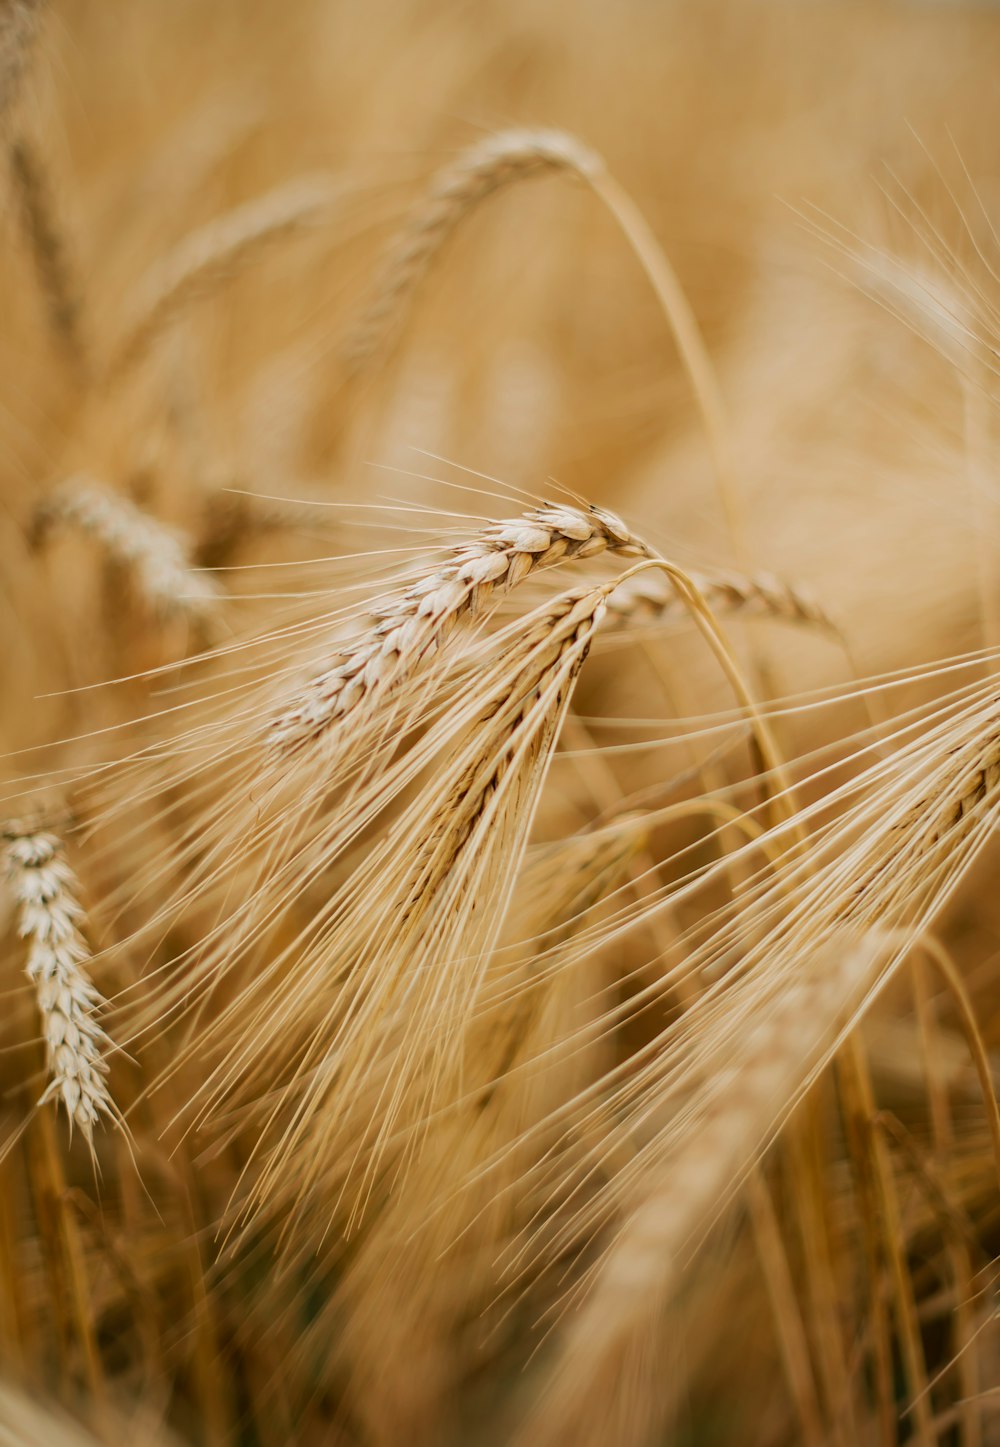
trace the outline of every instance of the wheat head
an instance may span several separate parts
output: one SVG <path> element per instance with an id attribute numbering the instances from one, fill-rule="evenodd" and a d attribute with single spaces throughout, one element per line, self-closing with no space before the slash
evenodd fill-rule
<path id="1" fill-rule="evenodd" d="M 97 1019 L 104 1002 L 84 968 L 91 955 L 79 925 L 84 920 L 76 876 L 64 857 L 59 838 L 28 826 L 6 825 L 3 830 L 5 870 L 17 904 L 19 935 L 28 942 L 27 972 L 35 991 L 47 1051 L 50 1082 L 39 1103 L 55 1098 L 63 1103 L 71 1126 L 76 1125 L 92 1148 L 93 1128 L 104 1118 L 113 1120 L 118 1116 L 107 1086 L 106 1052 L 111 1042 Z"/>

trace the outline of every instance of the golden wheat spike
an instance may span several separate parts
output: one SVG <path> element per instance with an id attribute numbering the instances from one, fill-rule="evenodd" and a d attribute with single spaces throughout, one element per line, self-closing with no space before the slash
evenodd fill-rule
<path id="1" fill-rule="evenodd" d="M 56 836 L 27 825 L 9 824 L 0 829 L 7 878 L 16 903 L 19 935 L 28 942 L 27 972 L 35 990 L 46 1046 L 50 1082 L 40 1101 L 57 1099 L 65 1108 L 71 1127 L 75 1124 L 93 1149 L 93 1130 L 103 1117 L 113 1120 L 118 1116 L 107 1087 L 108 1066 L 105 1057 L 110 1041 L 97 1019 L 104 1002 L 85 969 L 91 954 L 80 928 L 85 915 L 78 898 L 78 883 Z"/>
<path id="2" fill-rule="evenodd" d="M 212 292 L 222 281 L 246 267 L 280 240 L 304 233 L 331 212 L 341 195 L 341 188 L 327 175 L 300 176 L 239 206 L 186 235 L 143 277 L 125 308 L 127 319 L 107 366 L 107 378 L 113 382 L 139 366 L 166 328 L 195 300 Z"/>
<path id="3" fill-rule="evenodd" d="M 343 354 L 349 373 L 356 373 L 386 344 L 394 329 L 400 325 L 410 299 L 438 253 L 465 216 L 491 194 L 520 179 L 560 171 L 585 177 L 594 174 L 602 167 L 598 157 L 570 135 L 557 131 L 524 129 L 505 132 L 490 137 L 464 151 L 453 164 L 441 171 L 416 207 L 385 258 L 371 300 L 344 347 Z"/>
<path id="4" fill-rule="evenodd" d="M 56 486 L 36 513 L 31 531 L 36 542 L 44 541 L 56 528 L 74 527 L 95 539 L 103 547 L 109 559 L 126 570 L 153 611 L 162 617 L 181 616 L 203 625 L 209 624 L 223 596 L 209 574 L 191 566 L 184 536 L 136 506 L 131 500 L 87 477 L 78 475 Z"/>
<path id="5" fill-rule="evenodd" d="M 45 0 L 3 0 L 0 4 L 0 127 L 7 120 L 17 98 L 30 57 L 31 46 L 39 27 Z"/>
<path id="6" fill-rule="evenodd" d="M 713 574 L 692 570 L 688 575 L 714 613 L 766 618 L 833 631 L 835 626 L 818 601 L 806 590 L 768 573 L 748 575 L 732 572 Z M 607 626 L 621 627 L 661 622 L 685 616 L 687 611 L 682 598 L 668 580 L 647 572 L 624 583 L 609 599 Z"/>
<path id="7" fill-rule="evenodd" d="M 293 1117 L 253 1191 L 258 1202 L 274 1196 L 306 1202 L 318 1181 L 339 1179 L 351 1151 L 366 1163 L 349 1189 L 358 1202 L 388 1151 L 396 1128 L 419 1135 L 436 1101 L 444 1098 L 461 1058 L 463 1032 L 476 1001 L 489 954 L 501 926 L 562 719 L 603 610 L 608 586 L 562 597 L 530 614 L 520 635 L 451 711 L 464 723 L 437 770 L 330 906 L 318 933 L 300 941 L 278 1012 L 259 989 L 248 990 L 234 1012 L 213 1022 L 207 1033 L 226 1050 L 221 1075 L 207 1083 L 213 1091 L 228 1077 L 238 1093 L 269 1057 L 302 1040 L 289 1093 Z M 337 992 L 322 962 L 335 960 L 343 988 Z M 271 1029 L 260 1032 L 260 1008 L 271 1014 Z"/>
<path id="8" fill-rule="evenodd" d="M 272 747 L 283 754 L 295 751 L 370 699 L 377 690 L 410 674 L 420 661 L 440 648 L 456 626 L 480 616 L 501 593 L 510 591 L 531 574 L 560 562 L 586 559 L 607 551 L 626 557 L 647 556 L 647 549 L 622 520 L 604 508 L 549 505 L 528 510 L 522 517 L 488 525 L 478 537 L 452 550 L 449 560 L 378 606 L 372 632 L 342 650 L 332 665 L 320 674 L 271 723 L 269 736 Z"/>

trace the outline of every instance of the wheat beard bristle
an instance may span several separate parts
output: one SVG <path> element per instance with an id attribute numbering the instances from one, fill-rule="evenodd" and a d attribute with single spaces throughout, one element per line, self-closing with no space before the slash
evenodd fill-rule
<path id="1" fill-rule="evenodd" d="M 627 557 L 649 557 L 649 551 L 617 516 L 603 509 L 547 505 L 529 510 L 521 518 L 489 525 L 478 538 L 457 548 L 443 567 L 425 576 L 374 611 L 374 631 L 340 652 L 334 665 L 314 678 L 293 703 L 269 724 L 268 741 L 277 753 L 289 755 L 351 712 L 390 682 L 397 682 L 444 643 L 453 627 L 482 613 L 498 589 L 511 590 L 531 573 L 564 560 L 584 559 L 608 551 Z"/>
<path id="2" fill-rule="evenodd" d="M 351 987 L 335 1031 L 314 1035 L 301 1071 L 308 1092 L 279 1150 L 254 1188 L 257 1203 L 293 1186 L 297 1209 L 338 1172 L 348 1151 L 363 1150 L 362 1199 L 384 1161 L 397 1124 L 419 1135 L 461 1059 L 463 1043 L 527 839 L 534 808 L 572 691 L 604 612 L 605 587 L 565 594 L 532 615 L 524 633 L 495 666 L 482 711 L 455 746 L 448 774 L 417 799 L 400 825 L 391 855 L 395 880 L 380 871 L 348 886 L 349 904 L 334 932 L 300 953 L 299 967 L 307 978 L 322 978 L 312 967 L 316 955 L 351 971 Z M 337 1070 L 315 1068 L 324 1054 Z M 320 1191 L 319 1209 L 329 1210 L 329 1196 Z"/>
<path id="3" fill-rule="evenodd" d="M 93 1127 L 103 1118 L 118 1117 L 106 1085 L 108 1067 L 103 1053 L 111 1043 L 95 1016 L 105 1003 L 83 967 L 91 955 L 79 925 L 85 914 L 79 902 L 77 877 L 63 857 L 60 841 L 53 835 L 41 832 L 17 832 L 16 826 L 7 826 L 5 855 L 6 872 L 18 907 L 18 934 L 30 943 L 26 971 L 34 987 L 43 1027 L 50 1081 L 38 1104 L 60 1099 L 72 1127 L 75 1123 L 91 1146 Z"/>

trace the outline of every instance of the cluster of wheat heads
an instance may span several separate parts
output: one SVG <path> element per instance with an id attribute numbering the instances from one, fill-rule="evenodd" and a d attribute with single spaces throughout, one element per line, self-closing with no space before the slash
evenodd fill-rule
<path id="1" fill-rule="evenodd" d="M 916 185 L 886 193 L 910 230 L 870 246 L 822 216 L 823 257 L 846 274 L 835 315 L 763 264 L 751 285 L 732 244 L 773 176 L 798 185 L 802 118 L 772 70 L 792 25 L 818 95 L 836 36 L 823 14 L 742 29 L 728 7 L 684 8 L 671 128 L 738 79 L 715 46 L 723 35 L 775 85 L 739 98 L 753 138 L 708 181 L 683 148 L 651 165 L 633 122 L 664 88 L 619 19 L 602 21 L 577 55 L 562 24 L 514 5 L 499 45 L 438 7 L 294 5 L 288 32 L 263 5 L 224 5 L 202 85 L 197 7 L 138 7 L 126 24 L 135 75 L 110 67 L 106 25 L 78 7 L 0 0 L 0 129 L 4 182 L 0 565 L 0 924 L 6 991 L 0 1118 L 0 1435 L 13 1443 L 354 1444 L 771 1444 L 986 1447 L 997 1438 L 1000 1129 L 994 835 L 1000 807 L 1000 722 L 990 474 L 997 347 L 996 238 L 976 187 L 947 196 L 958 242 Z M 405 17 L 409 61 L 431 77 L 440 110 L 467 106 L 471 76 L 511 114 L 527 71 L 565 52 L 568 82 L 545 109 L 587 122 L 591 63 L 628 59 L 637 78 L 625 128 L 502 127 L 423 161 L 408 203 L 364 173 L 398 116 L 400 73 L 384 65 Z M 682 216 L 708 188 L 732 208 L 715 267 L 691 263 Z M 999 44 L 996 24 L 952 21 L 970 51 L 941 53 L 954 74 Z M 908 483 L 907 513 L 874 514 L 876 470 Z M 925 18 L 912 92 L 928 95 L 939 25 Z M 655 206 L 662 173 L 677 211 L 651 225 L 618 170 Z M 842 35 L 890 46 L 893 21 L 855 16 Z M 274 97 L 238 89 L 267 56 Z M 775 505 L 762 475 L 795 466 Z M 87 94 L 88 127 L 74 128 L 74 85 Z M 392 463 L 371 499 L 370 459 Z M 854 93 L 875 117 L 873 77 Z"/>

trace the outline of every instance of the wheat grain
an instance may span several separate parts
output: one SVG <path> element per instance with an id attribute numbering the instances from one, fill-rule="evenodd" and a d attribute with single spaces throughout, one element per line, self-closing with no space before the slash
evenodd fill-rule
<path id="1" fill-rule="evenodd" d="M 607 551 L 626 557 L 649 556 L 648 549 L 617 516 L 599 507 L 544 506 L 531 509 L 520 518 L 488 525 L 477 538 L 452 550 L 449 561 L 377 607 L 372 631 L 339 653 L 333 665 L 314 678 L 302 693 L 271 722 L 268 741 L 279 753 L 292 753 L 373 697 L 376 691 L 398 681 L 439 648 L 458 624 L 480 616 L 500 591 L 510 591 L 531 574 L 560 562 L 586 559 Z"/>
<path id="2" fill-rule="evenodd" d="M 204 627 L 211 623 L 213 611 L 222 597 L 212 578 L 192 567 L 181 535 L 118 494 L 86 477 L 74 477 L 56 487 L 36 514 L 32 536 L 40 542 L 58 525 L 72 525 L 98 540 L 112 561 L 127 570 L 144 600 L 163 618 L 180 615 Z"/>
<path id="3" fill-rule="evenodd" d="M 47 1052 L 50 1082 L 39 1103 L 60 1099 L 72 1124 L 77 1126 L 91 1146 L 93 1129 L 103 1116 L 114 1120 L 117 1114 L 108 1090 L 105 1054 L 111 1042 L 96 1018 L 105 1003 L 84 968 L 91 955 L 79 925 L 84 918 L 76 876 L 65 859 L 58 837 L 31 827 L 8 824 L 3 829 L 5 869 L 18 907 L 18 933 L 29 942 L 27 973 L 35 989 Z"/>
<path id="4" fill-rule="evenodd" d="M 192 301 L 212 291 L 221 281 L 241 270 L 276 241 L 301 232 L 327 215 L 340 197 L 340 189 L 328 176 L 301 176 L 247 202 L 183 237 L 143 278 L 126 308 L 127 321 L 107 367 L 107 377 L 114 381 L 140 364 L 163 332 Z"/>
<path id="5" fill-rule="evenodd" d="M 600 159 L 573 137 L 557 130 L 510 130 L 488 138 L 466 150 L 434 179 L 427 196 L 421 199 L 386 256 L 371 301 L 344 347 L 344 361 L 350 373 L 357 373 L 386 342 L 396 324 L 400 323 L 407 303 L 439 251 L 467 213 L 492 194 L 517 180 L 553 172 L 564 172 L 587 178 L 603 168 Z"/>

